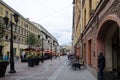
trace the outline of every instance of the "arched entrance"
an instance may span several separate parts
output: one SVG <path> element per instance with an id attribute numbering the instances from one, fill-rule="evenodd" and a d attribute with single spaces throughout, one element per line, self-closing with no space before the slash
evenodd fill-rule
<path id="1" fill-rule="evenodd" d="M 108 20 L 104 22 L 100 28 L 97 35 L 97 52 L 100 53 L 98 52 L 103 52 L 105 56 L 106 62 L 105 73 L 106 73 L 105 75 L 107 76 L 104 76 L 108 78 L 104 80 L 118 80 L 118 79 L 120 75 L 120 60 L 119 45 L 120 42 L 119 37 L 119 27 L 117 23 L 118 22 L 116 22 L 112 20 Z M 109 78 L 111 79 L 108 79 Z"/>

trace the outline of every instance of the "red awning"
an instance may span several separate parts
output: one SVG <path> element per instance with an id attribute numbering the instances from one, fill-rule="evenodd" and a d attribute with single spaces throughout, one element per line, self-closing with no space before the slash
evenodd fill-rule
<path id="1" fill-rule="evenodd" d="M 44 53 L 52 54 L 54 52 L 47 50 L 45 50 Z"/>
<path id="2" fill-rule="evenodd" d="M 35 49 L 30 47 L 26 48 L 21 51 L 35 51 Z"/>

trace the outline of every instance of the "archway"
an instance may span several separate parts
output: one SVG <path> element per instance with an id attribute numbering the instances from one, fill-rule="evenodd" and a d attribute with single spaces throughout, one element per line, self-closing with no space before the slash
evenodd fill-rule
<path id="1" fill-rule="evenodd" d="M 105 56 L 106 61 L 106 65 L 105 70 L 106 74 L 105 74 L 108 80 L 115 80 L 116 77 L 117 79 L 119 75 L 120 77 L 120 61 L 119 63 L 120 59 L 119 46 L 120 41 L 119 43 L 119 26 L 116 21 L 110 20 L 106 20 L 102 25 L 99 30 L 97 36 L 97 49 L 98 53 L 101 52 L 103 52 Z M 108 75 L 109 77 L 111 79 L 108 79 Z"/>

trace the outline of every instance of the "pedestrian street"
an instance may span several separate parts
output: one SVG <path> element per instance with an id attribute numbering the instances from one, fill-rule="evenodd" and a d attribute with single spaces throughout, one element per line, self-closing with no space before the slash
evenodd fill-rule
<path id="1" fill-rule="evenodd" d="M 18 60 L 19 61 L 15 61 L 15 67 L 16 73 L 8 73 L 9 71 L 9 67 L 8 65 L 5 77 L 1 77 L 0 80 L 97 80 L 89 73 L 91 72 L 89 72 L 85 69 L 84 68 L 80 70 L 73 70 L 69 67 L 71 66 L 68 66 L 68 62 L 67 57 L 63 56 L 62 58 L 61 56 L 59 60 L 59 58 L 55 59 L 49 60 L 44 61 L 44 63 L 40 63 L 40 65 L 38 66 L 32 67 L 28 67 L 28 64 L 26 63 L 22 63 Z"/>

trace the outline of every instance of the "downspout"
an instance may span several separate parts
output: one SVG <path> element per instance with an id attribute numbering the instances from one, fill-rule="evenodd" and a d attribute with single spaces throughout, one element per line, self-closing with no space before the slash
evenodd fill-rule
<path id="1" fill-rule="evenodd" d="M 119 29 L 118 34 L 119 38 L 118 41 L 119 39 L 118 45 L 119 43 L 118 48 L 118 53 L 120 53 L 120 27 L 119 25 Z"/>
<path id="2" fill-rule="evenodd" d="M 73 0 L 73 19 L 72 30 L 73 28 L 72 36 L 72 42 L 73 40 L 72 45 L 72 52 L 75 52 L 75 43 L 74 42 L 75 38 L 73 38 L 73 37 L 75 34 L 74 29 L 75 31 L 75 27 L 74 23 L 75 19 L 74 21 L 75 13 L 74 15 L 75 11 L 75 1 Z"/>
<path id="3" fill-rule="evenodd" d="M 81 47 L 82 59 L 84 57 L 83 50 L 83 46 L 82 33 L 83 29 L 82 28 L 82 0 L 81 0 L 80 4 L 81 2 L 81 21 L 80 19 L 81 27 L 80 25 L 81 29 L 81 37 L 80 35 L 81 39 Z"/>

